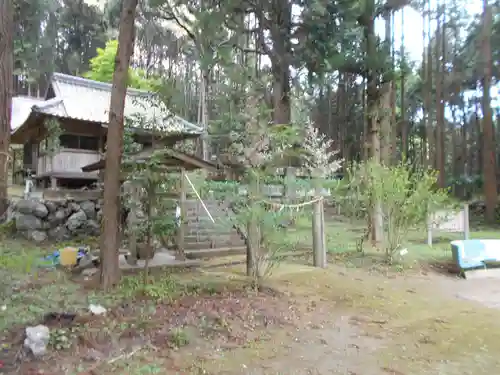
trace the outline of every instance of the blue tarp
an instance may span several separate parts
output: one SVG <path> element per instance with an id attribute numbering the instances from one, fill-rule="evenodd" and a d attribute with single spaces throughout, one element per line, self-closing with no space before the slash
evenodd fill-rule
<path id="1" fill-rule="evenodd" d="M 60 254 L 59 250 L 55 250 L 53 253 L 41 259 L 39 266 L 44 267 L 49 267 L 47 268 L 55 267 L 60 264 L 59 258 Z M 83 257 L 88 253 L 88 249 L 83 247 L 80 247 L 78 251 L 77 258 L 77 265 L 80 260 Z"/>

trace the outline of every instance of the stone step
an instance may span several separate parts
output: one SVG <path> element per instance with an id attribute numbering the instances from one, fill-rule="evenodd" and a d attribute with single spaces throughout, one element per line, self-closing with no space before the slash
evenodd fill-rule
<path id="1" fill-rule="evenodd" d="M 185 225 L 189 227 L 198 228 L 206 228 L 217 229 L 232 228 L 233 222 L 228 220 L 225 218 L 214 218 L 216 222 L 208 221 L 191 221 L 185 222 Z"/>
<path id="2" fill-rule="evenodd" d="M 189 204 L 185 205 L 186 210 L 197 210 L 202 211 L 206 213 L 205 208 L 200 204 L 201 205 L 192 204 Z M 225 206 L 220 205 L 212 203 L 210 203 L 205 205 L 205 207 L 209 210 L 207 211 L 216 210 L 220 210 L 225 208 Z"/>
<path id="3" fill-rule="evenodd" d="M 202 217 L 195 216 L 191 217 L 186 217 L 184 218 L 184 222 L 188 223 L 192 223 L 194 224 L 199 223 L 213 225 L 219 225 L 225 221 L 229 220 L 228 216 L 226 215 L 221 215 L 223 214 L 219 215 L 212 216 L 213 220 L 206 216 Z"/>
<path id="4" fill-rule="evenodd" d="M 206 213 L 205 208 L 201 205 L 186 205 L 185 207 L 187 211 L 202 211 Z M 224 206 L 220 206 L 216 204 L 207 204 L 206 207 L 210 213 L 213 209 L 213 211 L 224 210 L 225 208 Z"/>
<path id="5" fill-rule="evenodd" d="M 185 232 L 202 233 L 214 234 L 221 233 L 232 233 L 236 230 L 230 225 L 223 226 L 217 225 L 208 225 L 192 224 L 190 225 L 185 225 L 184 228 Z"/>
<path id="6" fill-rule="evenodd" d="M 188 205 L 186 206 L 185 207 L 186 213 L 197 213 L 207 215 L 207 212 L 206 212 L 204 207 L 200 205 L 199 206 L 195 205 Z M 223 206 L 209 204 L 209 205 L 205 206 L 212 215 L 217 212 L 222 212 L 227 210 L 227 207 Z M 175 209 L 171 209 L 171 212 L 175 212 Z"/>
<path id="7" fill-rule="evenodd" d="M 210 217 L 205 213 L 206 214 L 192 213 L 188 213 L 184 215 L 185 219 L 185 220 L 194 221 L 211 221 Z M 223 217 L 221 218 L 227 217 L 227 213 L 223 212 L 218 213 L 214 213 L 210 212 L 215 221 L 216 219 Z"/>
<path id="8" fill-rule="evenodd" d="M 193 242 L 195 241 L 198 242 L 201 240 L 210 240 L 210 241 L 219 239 L 219 240 L 223 239 L 232 238 L 238 238 L 240 237 L 237 232 L 214 232 L 206 233 L 208 232 L 191 231 L 193 232 L 185 231 L 185 237 L 188 237 L 184 241 Z"/>
<path id="9" fill-rule="evenodd" d="M 211 220 L 207 218 L 186 218 L 184 222 L 188 224 L 189 225 L 195 225 L 200 224 L 198 225 L 217 226 L 223 226 L 227 225 L 228 220 L 227 216 L 222 216 L 222 215 L 218 217 L 214 217 L 214 221 Z"/>
<path id="10" fill-rule="evenodd" d="M 228 234 L 206 235 L 188 235 L 184 236 L 184 239 L 185 243 L 202 242 L 204 241 L 209 242 L 219 242 L 236 240 L 240 239 L 239 235 L 235 232 L 234 233 Z"/>
<path id="11" fill-rule="evenodd" d="M 237 232 L 234 228 L 230 227 L 221 228 L 219 227 L 194 226 L 185 226 L 184 231 L 186 235 L 199 235 L 204 236 L 202 235 L 210 236 L 225 235 L 229 235 L 237 233 Z"/>
<path id="12" fill-rule="evenodd" d="M 186 206 L 202 206 L 201 202 L 198 200 L 189 200 L 189 199 L 185 201 Z M 218 201 L 210 200 L 203 200 L 203 202 L 207 207 L 210 206 L 218 206 L 219 204 L 219 202 Z"/>
<path id="13" fill-rule="evenodd" d="M 235 232 L 236 230 L 231 226 L 214 226 L 192 225 L 186 225 L 184 228 L 185 233 L 200 234 L 214 235 L 221 234 L 230 234 Z"/>
<path id="14" fill-rule="evenodd" d="M 241 238 L 236 230 L 227 231 L 229 230 L 220 231 L 202 230 L 186 230 L 184 234 L 185 241 L 199 241 L 202 239 L 206 239 L 211 240 L 216 239 L 237 238 Z"/>
<path id="15" fill-rule="evenodd" d="M 185 251 L 186 257 L 189 259 L 196 259 L 217 257 L 246 254 L 246 247 L 242 246 L 240 247 L 222 247 L 211 249 L 209 248 L 194 250 Z"/>
<path id="16" fill-rule="evenodd" d="M 198 223 L 198 222 L 202 223 L 206 223 L 215 224 L 223 222 L 229 220 L 229 218 L 227 214 L 222 214 L 218 215 L 214 215 L 211 217 L 215 220 L 211 221 L 213 220 L 207 216 L 192 216 L 184 217 L 184 221 L 187 222 Z"/>
<path id="17" fill-rule="evenodd" d="M 184 246 L 185 250 L 211 249 L 221 247 L 227 247 L 234 246 L 238 247 L 245 246 L 245 244 L 243 240 L 240 241 L 237 240 L 233 241 L 212 242 L 208 241 L 194 242 L 185 243 Z"/>
<path id="18" fill-rule="evenodd" d="M 186 231 L 184 236 L 186 242 L 199 242 L 203 240 L 211 241 L 216 240 L 223 240 L 235 238 L 240 238 L 239 234 L 235 231 L 229 232 L 209 232 L 211 233 L 195 231 L 192 232 Z"/>

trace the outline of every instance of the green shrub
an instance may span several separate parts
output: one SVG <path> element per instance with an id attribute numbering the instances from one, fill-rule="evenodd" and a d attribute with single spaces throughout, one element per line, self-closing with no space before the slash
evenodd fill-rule
<path id="1" fill-rule="evenodd" d="M 415 226 L 425 226 L 429 214 L 438 210 L 451 203 L 447 191 L 436 187 L 437 173 L 433 171 L 415 170 L 404 164 L 389 167 L 370 161 L 369 162 L 352 165 L 348 171 L 346 179 L 342 184 L 343 212 L 356 217 L 368 220 L 377 205 L 381 205 L 381 212 L 383 223 L 383 232 L 384 236 L 382 246 L 388 261 L 392 261 L 393 254 L 401 248 L 404 236 Z"/>

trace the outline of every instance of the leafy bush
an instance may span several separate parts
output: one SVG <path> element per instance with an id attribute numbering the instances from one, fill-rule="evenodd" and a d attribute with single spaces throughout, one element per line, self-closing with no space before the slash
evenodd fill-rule
<path id="1" fill-rule="evenodd" d="M 258 172 L 254 170 L 247 173 L 258 179 L 257 189 L 253 191 L 249 184 L 242 184 L 235 182 L 226 182 L 206 181 L 202 189 L 204 195 L 221 202 L 221 207 L 225 207 L 226 214 L 219 224 L 224 226 L 234 227 L 245 239 L 248 247 L 248 234 L 249 222 L 257 223 L 258 232 L 257 236 L 258 242 L 256 251 L 252 253 L 253 262 L 251 271 L 252 283 L 257 287 L 261 280 L 267 278 L 280 263 L 283 257 L 283 253 L 294 247 L 296 240 L 287 237 L 287 223 L 305 214 L 304 210 L 289 209 L 283 200 L 272 200 L 264 190 L 263 182 L 267 182 L 267 171 Z M 273 175 L 276 180 L 281 178 Z"/>
<path id="2" fill-rule="evenodd" d="M 353 216 L 369 220 L 376 204 L 380 204 L 382 208 L 384 239 L 382 245 L 388 261 L 392 261 L 394 253 L 401 248 L 403 238 L 411 228 L 426 224 L 428 216 L 450 202 L 446 190 L 436 188 L 437 175 L 434 171 L 411 170 L 404 164 L 389 167 L 370 161 L 369 162 L 353 165 L 348 171 L 347 177 L 343 183 L 343 211 Z"/>

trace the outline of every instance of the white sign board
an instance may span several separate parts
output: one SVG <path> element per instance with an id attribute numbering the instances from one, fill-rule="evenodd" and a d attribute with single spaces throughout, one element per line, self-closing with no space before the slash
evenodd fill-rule
<path id="1" fill-rule="evenodd" d="M 460 211 L 439 211 L 432 214 L 428 221 L 428 245 L 432 247 L 432 233 L 436 231 L 452 233 L 463 233 L 465 239 L 469 239 L 469 211 L 468 204 L 465 204 Z"/>

